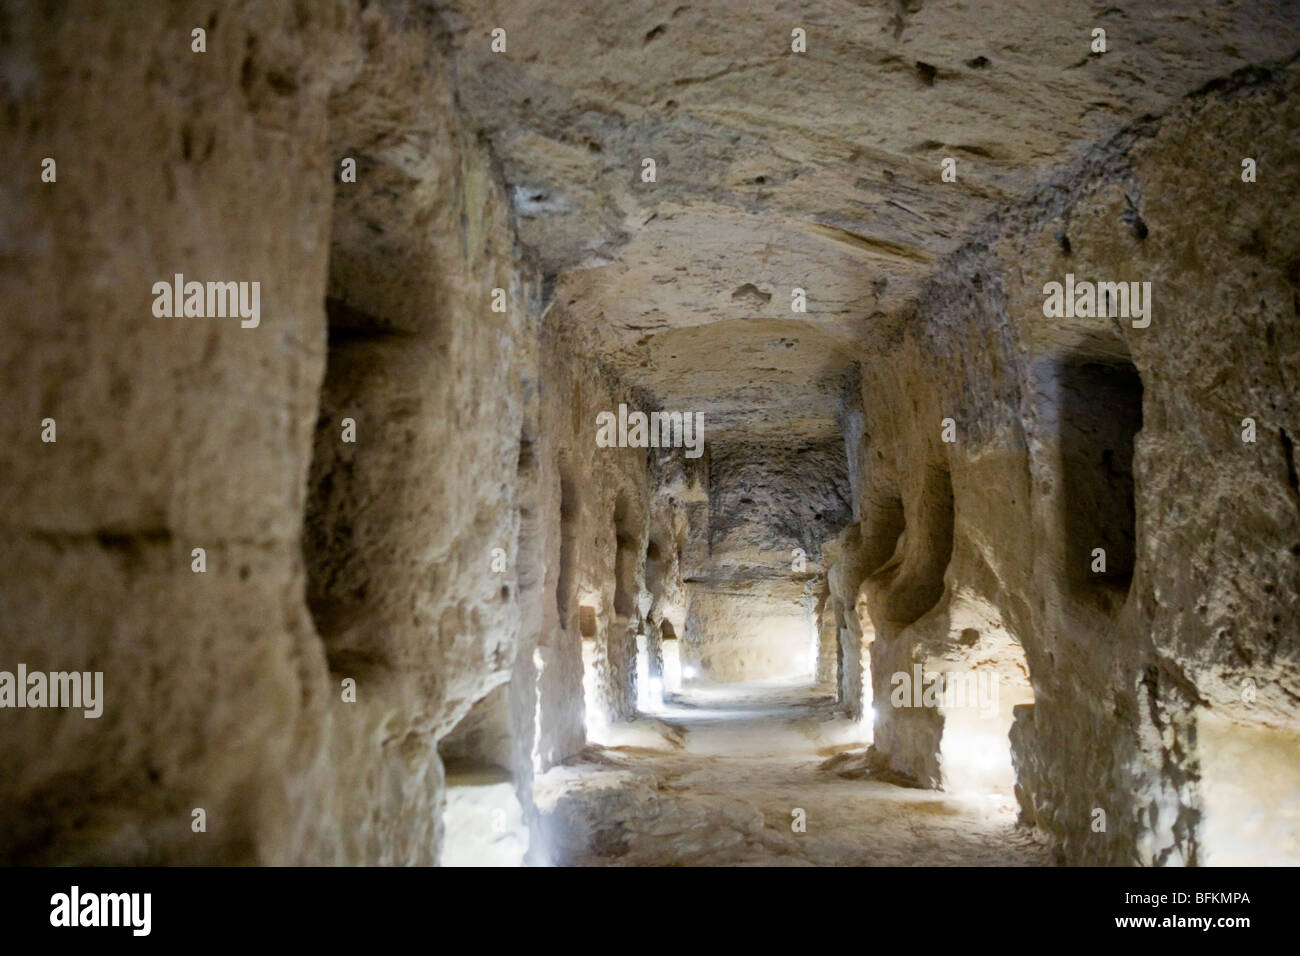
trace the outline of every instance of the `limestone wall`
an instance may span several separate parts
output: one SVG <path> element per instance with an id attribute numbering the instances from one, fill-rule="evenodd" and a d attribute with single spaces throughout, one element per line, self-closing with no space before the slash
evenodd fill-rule
<path id="1" fill-rule="evenodd" d="M 541 554 L 548 556 L 543 590 L 539 688 L 542 735 L 539 745 L 541 766 L 548 767 L 577 752 L 586 740 L 584 729 L 630 718 L 635 713 L 636 634 L 642 631 L 651 600 L 644 583 L 650 503 L 650 475 L 647 449 L 597 446 L 597 414 L 616 410 L 620 403 L 642 408 L 641 397 L 631 395 L 565 338 L 562 306 L 548 311 L 542 343 L 539 460 L 539 494 L 542 506 Z M 584 676 L 589 693 L 584 707 Z M 589 672 L 584 675 L 584 645 Z"/>
<path id="2" fill-rule="evenodd" d="M 1291 444 L 1296 430 L 1297 295 L 1294 169 L 1283 161 L 1295 123 L 1294 70 L 1248 73 L 1191 97 L 1168 116 L 1139 126 L 1090 152 L 1027 202 L 993 219 L 932 283 L 886 360 L 863 368 L 867 450 L 858 503 L 872 569 L 863 588 L 875 623 L 876 748 L 896 768 L 935 780 L 942 717 L 879 706 L 888 673 L 943 646 L 957 647 L 971 607 L 992 609 L 989 626 L 1022 644 L 1032 679 L 1034 705 L 1018 708 L 1012 739 L 1023 815 L 1062 843 L 1066 860 L 1087 863 L 1193 863 L 1213 859 L 1216 825 L 1201 795 L 1234 766 L 1230 746 L 1199 742 L 1200 715 L 1214 715 L 1216 740 L 1255 726 L 1295 733 L 1297 548 L 1300 519 Z M 1045 318 L 1043 285 L 1068 273 L 1095 281 L 1151 281 L 1154 312 L 1146 329 L 1118 319 Z M 1240 161 L 1249 155 L 1272 173 L 1243 184 Z M 1242 442 L 1245 417 L 1256 419 L 1257 441 Z M 1107 551 L 1105 573 L 1094 572 L 1095 547 Z M 954 419 L 955 441 L 943 442 L 942 419 Z"/>
<path id="3" fill-rule="evenodd" d="M 102 710 L 0 708 L 0 861 L 23 863 L 431 863 L 439 860 L 445 784 L 440 752 L 499 769 L 492 796 L 538 844 L 531 780 L 636 711 L 637 675 L 666 677 L 668 659 L 720 681 L 833 672 L 847 712 L 874 715 L 872 768 L 924 788 L 1014 777 L 1022 814 L 1077 864 L 1300 861 L 1299 784 L 1287 760 L 1300 733 L 1300 258 L 1297 67 L 1244 71 L 1171 101 L 1225 64 L 1275 57 L 1294 40 L 1286 7 L 1168 18 L 1169 34 L 1127 67 L 1036 93 L 1023 63 L 1003 79 L 983 53 L 941 74 L 970 84 L 980 142 L 1012 109 L 1017 132 L 994 151 L 969 140 L 958 184 L 937 184 L 911 144 L 935 74 L 898 87 L 892 52 L 865 74 L 817 59 L 829 77 L 881 84 L 880 126 L 864 127 L 841 108 L 847 86 L 801 103 L 817 132 L 798 171 L 761 159 L 795 128 L 747 97 L 757 72 L 686 70 L 682 57 L 731 57 L 662 35 L 716 46 L 708 12 L 682 6 L 676 25 L 630 30 L 601 4 L 570 8 L 545 31 L 528 31 L 528 5 L 509 13 L 513 56 L 489 60 L 479 7 L 408 0 L 54 4 L 15 0 L 0 10 L 0 361 L 0 670 L 102 672 Z M 656 404 L 707 410 L 709 442 L 701 459 L 596 443 L 597 413 Z M 1006 679 L 992 724 L 940 707 L 892 707 L 895 677 L 917 670 Z M 1151 321 L 1045 316 L 1043 286 L 1066 279 L 1151 282 Z M 160 315 L 155 285 L 192 281 L 258 284 L 257 317 Z M 1060 38 L 1083 11 L 1035 34 L 1022 62 L 1067 63 Z M 558 24 L 617 60 L 548 59 Z M 662 180 L 627 178 L 655 141 Z M 1062 112 L 1095 95 L 1123 108 Z M 785 313 L 796 280 L 811 311 Z M 721 111 L 765 130 L 718 125 Z"/>
<path id="4" fill-rule="evenodd" d="M 458 119 L 434 20 L 417 4 L 257 4 L 8 4 L 1 33 L 8 103 L 0 143 L 6 169 L 0 290 L 6 302 L 0 494 L 3 503 L 0 656 L 6 667 L 103 671 L 105 708 L 97 721 L 63 710 L 4 710 L 0 738 L 0 857 L 16 862 L 427 863 L 437 858 L 442 774 L 435 743 L 487 692 L 510 678 L 519 626 L 515 562 L 501 575 L 489 567 L 495 545 L 513 554 L 519 526 L 513 492 L 524 406 L 520 390 L 531 293 L 515 258 L 508 206 L 487 154 Z M 242 329 L 237 319 L 154 317 L 151 286 L 178 273 L 192 280 L 260 281 L 260 325 Z M 42 157 L 57 159 L 57 182 L 40 182 Z M 357 182 L 340 182 L 342 157 L 357 159 Z M 44 417 L 57 420 L 57 442 L 40 441 Z M 192 28 L 206 29 L 206 53 L 191 52 Z M 492 288 L 507 289 L 506 312 L 491 311 Z M 342 417 L 356 421 L 356 442 L 343 443 Z M 191 830 L 195 807 L 206 811 L 206 833 Z M 356 680 L 356 703 L 344 702 L 343 679 Z M 193 549 L 204 548 L 205 571 L 192 571 Z"/>

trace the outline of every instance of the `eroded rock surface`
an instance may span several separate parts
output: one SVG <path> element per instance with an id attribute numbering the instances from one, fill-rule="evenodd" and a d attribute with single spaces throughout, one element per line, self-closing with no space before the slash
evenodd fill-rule
<path id="1" fill-rule="evenodd" d="M 1300 11 L 1286 2 L 1089 4 L 805 1 L 736 13 L 734 3 L 353 0 L 52 5 L 21 0 L 0 8 L 0 274 L 4 415 L 0 457 L 0 669 L 103 672 L 103 716 L 56 708 L 0 708 L 0 859 L 21 863 L 428 863 L 463 860 L 484 844 L 528 862 L 1203 864 L 1300 861 L 1296 761 L 1300 748 L 1300 215 Z M 174 278 L 260 283 L 261 320 L 155 313 L 151 288 Z M 624 409 L 702 415 L 702 448 L 598 443 L 597 417 Z M 1067 281 L 1151 284 L 1144 316 L 1068 317 L 1044 312 L 1044 285 Z M 997 680 L 998 700 L 926 702 L 899 680 Z M 727 683 L 798 675 L 804 699 L 729 700 Z M 479 828 L 506 812 L 508 831 L 452 846 L 443 827 Z M 741 715 L 670 714 L 699 695 Z M 790 831 L 791 808 L 808 810 L 808 832 Z"/>

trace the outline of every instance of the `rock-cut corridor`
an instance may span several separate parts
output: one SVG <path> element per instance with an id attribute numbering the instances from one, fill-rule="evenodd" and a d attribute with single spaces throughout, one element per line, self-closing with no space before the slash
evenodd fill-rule
<path id="1" fill-rule="evenodd" d="M 541 777 L 534 791 L 553 860 L 572 865 L 731 865 L 914 866 L 1048 865 L 1052 854 L 1016 823 L 1013 797 L 995 792 L 949 793 L 903 787 L 873 778 L 856 752 L 870 730 L 842 715 L 830 690 L 799 681 L 769 681 L 700 688 L 664 709 L 658 717 L 638 722 L 615 735 L 609 748 L 592 748 Z"/>
<path id="2" fill-rule="evenodd" d="M 61 3 L 0 0 L 0 863 L 49 865 L 842 866 L 1260 866 L 1300 862 L 1300 6 L 1287 2 L 950 0 L 210 0 Z"/>

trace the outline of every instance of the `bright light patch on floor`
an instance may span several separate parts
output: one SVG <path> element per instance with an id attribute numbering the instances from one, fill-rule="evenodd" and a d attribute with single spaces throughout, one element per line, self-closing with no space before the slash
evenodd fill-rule
<path id="1" fill-rule="evenodd" d="M 515 867 L 523 865 L 529 842 L 529 834 L 512 781 L 488 774 L 449 777 L 443 819 L 444 835 L 440 861 L 444 866 Z"/>
<path id="2" fill-rule="evenodd" d="M 595 640 L 583 640 L 583 680 L 585 711 L 585 727 L 588 742 L 605 745 L 609 742 L 607 734 L 609 726 L 602 703 L 602 697 L 598 684 L 598 651 Z"/>
<path id="3" fill-rule="evenodd" d="M 650 654 L 647 636 L 641 633 L 637 638 L 636 678 L 637 682 L 637 709 L 639 713 L 650 714 L 657 713 L 663 706 L 663 685 L 661 680 L 650 677 Z"/>
<path id="4" fill-rule="evenodd" d="M 680 640 L 675 639 L 662 641 L 663 669 L 663 690 L 665 696 L 679 692 L 682 685 L 682 677 L 679 652 Z"/>
<path id="5" fill-rule="evenodd" d="M 650 699 L 652 707 L 656 710 L 661 709 L 663 705 L 663 684 L 661 680 L 657 678 L 653 678 L 648 681 Z"/>
<path id="6" fill-rule="evenodd" d="M 609 743 L 606 732 L 610 726 L 598 709 L 588 704 L 586 711 L 585 726 L 588 743 L 605 744 Z"/>
<path id="7" fill-rule="evenodd" d="M 1300 863 L 1300 764 L 1294 756 L 1300 747 L 1300 736 L 1289 730 L 1238 725 L 1206 709 L 1198 715 L 1197 735 L 1200 746 L 1202 782 L 1202 863 L 1211 866 L 1295 866 Z"/>
<path id="8" fill-rule="evenodd" d="M 945 790 L 952 792 L 995 793 L 1011 793 L 1014 785 L 1014 773 L 1011 762 L 1010 743 L 1003 726 L 983 732 L 964 731 L 953 726 L 945 726 L 941 747 L 942 770 Z"/>

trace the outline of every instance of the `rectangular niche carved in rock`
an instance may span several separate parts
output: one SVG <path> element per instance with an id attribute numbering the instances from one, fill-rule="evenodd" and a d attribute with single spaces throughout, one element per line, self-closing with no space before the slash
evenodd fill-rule
<path id="1" fill-rule="evenodd" d="M 1095 598 L 1124 597 L 1131 583 L 1136 554 L 1136 525 L 1133 462 L 1136 434 L 1141 430 L 1143 385 L 1136 369 L 1130 362 L 1069 356 L 1056 369 L 1060 400 L 1060 444 L 1063 498 L 1063 524 L 1067 561 L 1067 576 L 1078 596 Z"/>

